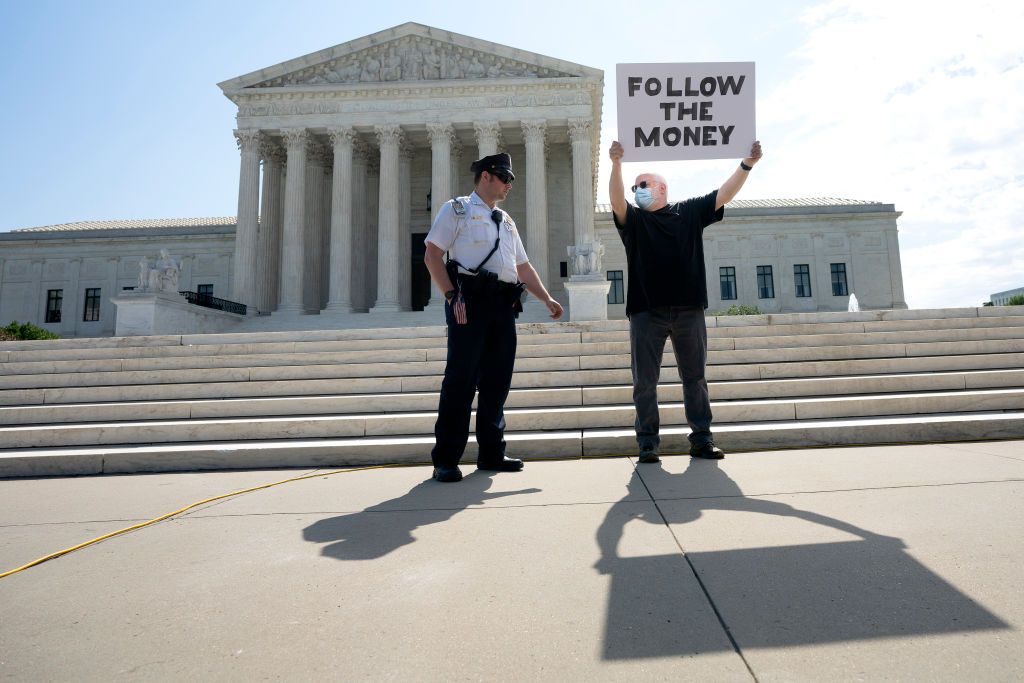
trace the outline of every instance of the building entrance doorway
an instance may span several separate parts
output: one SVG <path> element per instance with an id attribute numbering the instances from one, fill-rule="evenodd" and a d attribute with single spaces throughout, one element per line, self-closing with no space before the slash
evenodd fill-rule
<path id="1" fill-rule="evenodd" d="M 411 237 L 412 241 L 411 248 L 411 304 L 412 311 L 423 311 L 430 299 L 431 289 L 431 279 L 424 262 L 425 246 L 424 239 L 428 233 L 414 233 Z"/>

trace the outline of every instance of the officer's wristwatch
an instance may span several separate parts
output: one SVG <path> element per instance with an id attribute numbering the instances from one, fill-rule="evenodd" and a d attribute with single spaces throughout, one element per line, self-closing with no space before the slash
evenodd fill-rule
<path id="1" fill-rule="evenodd" d="M 451 289 L 453 290 L 449 290 L 444 294 L 446 301 L 451 302 L 456 294 L 457 293 L 455 289 Z"/>

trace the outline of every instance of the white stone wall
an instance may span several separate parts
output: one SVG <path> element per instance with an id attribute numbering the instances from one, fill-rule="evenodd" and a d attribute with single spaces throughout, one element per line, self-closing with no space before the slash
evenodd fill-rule
<path id="1" fill-rule="evenodd" d="M 138 284 L 139 262 L 144 256 L 153 262 L 161 248 L 167 248 L 171 255 L 182 261 L 179 289 L 195 291 L 198 284 L 213 284 L 215 296 L 230 299 L 234 233 L 156 235 L 136 234 L 129 236 L 113 231 L 109 234 L 78 237 L 70 231 L 65 233 L 46 233 L 35 239 L 0 239 L 0 324 L 5 325 L 14 320 L 32 323 L 65 337 L 112 336 L 115 330 L 115 308 L 109 299 Z M 46 323 L 47 290 L 64 290 L 60 323 Z M 99 321 L 83 321 L 85 294 L 87 288 L 100 288 Z"/>
<path id="2" fill-rule="evenodd" d="M 815 211 L 801 207 L 797 213 L 757 215 L 751 208 L 731 216 L 728 209 L 724 221 L 708 227 L 704 235 L 706 275 L 710 310 L 723 310 L 734 304 L 756 306 L 764 313 L 831 311 L 848 310 L 849 296 L 832 296 L 830 263 L 846 264 L 848 292 L 856 295 L 862 310 L 905 308 L 896 236 L 896 211 L 870 211 L 842 213 L 822 209 Z M 628 276 L 624 248 L 617 234 L 610 213 L 599 213 L 595 219 L 597 233 L 606 245 L 605 271 L 621 270 L 628 290 Z M 719 267 L 736 268 L 738 299 L 721 300 Z M 763 299 L 758 297 L 757 266 L 772 266 L 775 298 Z M 796 297 L 794 268 L 798 264 L 810 265 L 811 297 Z M 609 318 L 625 317 L 625 304 L 608 306 Z"/>

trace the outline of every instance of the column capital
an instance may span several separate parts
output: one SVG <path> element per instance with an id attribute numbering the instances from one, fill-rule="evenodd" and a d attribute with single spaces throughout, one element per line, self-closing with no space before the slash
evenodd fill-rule
<path id="1" fill-rule="evenodd" d="M 401 141 L 403 137 L 403 131 L 400 125 L 393 124 L 376 126 L 375 125 L 374 130 L 380 146 L 393 145 L 397 146 Z"/>
<path id="2" fill-rule="evenodd" d="M 400 158 L 407 160 L 411 160 L 415 154 L 415 148 L 408 138 L 404 137 L 399 141 L 399 150 Z"/>
<path id="3" fill-rule="evenodd" d="M 345 126 L 343 127 L 331 127 L 327 129 L 329 138 L 333 146 L 336 151 L 345 146 L 352 146 L 356 139 L 356 131 L 351 127 Z"/>
<path id="4" fill-rule="evenodd" d="M 241 152 L 256 152 L 262 139 L 261 131 L 258 129 L 236 129 L 233 132 L 238 147 Z"/>
<path id="5" fill-rule="evenodd" d="M 436 122 L 427 124 L 427 129 L 431 144 L 435 145 L 447 143 L 450 146 L 455 138 L 455 133 L 454 128 L 451 124 Z"/>
<path id="6" fill-rule="evenodd" d="M 568 121 L 568 126 L 570 138 L 573 143 L 577 142 L 590 141 L 590 136 L 592 125 L 592 120 L 588 118 L 570 118 Z"/>
<path id="7" fill-rule="evenodd" d="M 477 141 L 481 147 L 492 147 L 496 149 L 500 146 L 501 138 L 501 133 L 500 124 L 494 120 L 490 122 L 478 122 L 474 123 L 474 128 Z"/>
<path id="8" fill-rule="evenodd" d="M 544 143 L 546 134 L 547 122 L 542 119 L 535 119 L 521 121 L 521 125 L 526 143 Z"/>
<path id="9" fill-rule="evenodd" d="M 281 135 L 289 149 L 304 148 L 306 144 L 311 138 L 309 131 L 304 128 L 286 128 L 281 130 Z"/>
<path id="10" fill-rule="evenodd" d="M 325 145 L 312 138 L 311 137 L 307 147 L 307 159 L 308 163 L 318 166 L 329 166 L 332 161 L 331 149 Z"/>
<path id="11" fill-rule="evenodd" d="M 284 163 L 286 156 L 285 151 L 280 145 L 266 137 L 260 141 L 258 149 L 259 155 L 262 161 L 267 162 Z"/>

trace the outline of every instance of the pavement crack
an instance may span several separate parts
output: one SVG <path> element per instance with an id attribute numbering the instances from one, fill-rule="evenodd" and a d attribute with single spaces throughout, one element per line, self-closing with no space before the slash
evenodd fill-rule
<path id="1" fill-rule="evenodd" d="M 686 552 L 670 525 L 667 518 L 658 504 L 646 482 L 640 473 L 636 472 L 638 478 L 650 497 L 650 502 L 653 503 L 662 521 L 679 550 L 698 584 L 715 616 L 732 646 L 734 651 L 744 664 L 753 681 L 758 682 L 757 677 L 731 630 L 689 556 Z"/>

